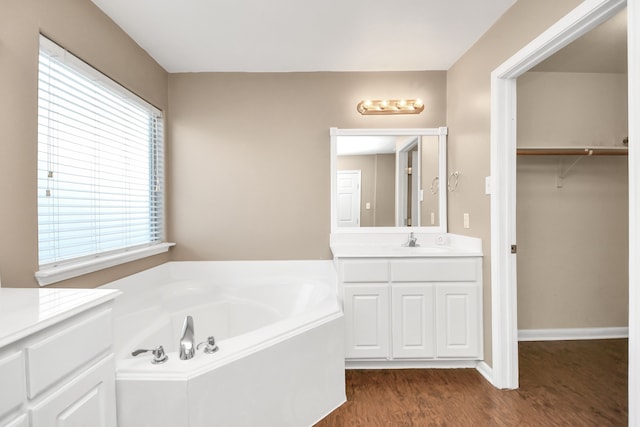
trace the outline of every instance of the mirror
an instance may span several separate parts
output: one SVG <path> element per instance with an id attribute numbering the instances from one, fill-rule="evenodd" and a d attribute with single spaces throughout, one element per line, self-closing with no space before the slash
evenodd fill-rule
<path id="1" fill-rule="evenodd" d="M 362 230 L 398 231 L 398 227 L 418 231 L 446 232 L 446 142 L 447 128 L 410 129 L 331 129 L 332 159 L 331 163 L 332 189 L 332 232 L 362 232 Z"/>

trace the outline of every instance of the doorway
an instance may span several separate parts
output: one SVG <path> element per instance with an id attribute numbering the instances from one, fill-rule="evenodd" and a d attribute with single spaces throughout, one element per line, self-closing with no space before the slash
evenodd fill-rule
<path id="1" fill-rule="evenodd" d="M 515 188 L 516 156 L 516 79 L 537 64 L 623 9 L 627 3 L 623 0 L 587 0 L 492 72 L 491 96 L 492 102 L 491 127 L 491 210 L 492 340 L 493 357 L 492 382 L 497 388 L 518 388 L 518 359 L 516 269 Z M 638 66 L 634 61 L 640 61 L 640 49 L 633 37 L 629 37 L 629 100 L 629 116 L 633 118 L 640 108 L 635 97 L 640 98 L 640 89 L 635 86 L 634 77 Z M 631 152 L 629 159 L 630 169 L 629 174 L 630 234 L 630 260 L 634 257 L 637 221 L 635 217 L 638 190 L 634 181 L 635 169 L 640 163 Z M 635 1 L 629 1 L 629 34 L 634 34 L 640 22 L 639 12 L 635 10 Z M 630 326 L 638 308 L 633 286 L 630 286 Z M 638 383 L 636 369 L 630 356 L 630 386 Z M 636 350 L 634 330 L 630 327 L 630 355 Z M 638 125 L 629 120 L 630 141 L 638 130 Z M 630 284 L 638 273 L 635 267 L 630 266 Z"/>
<path id="2" fill-rule="evenodd" d="M 623 338 L 628 335 L 628 206 L 627 139 L 628 131 L 627 86 L 627 15 L 624 9 L 612 17 L 517 78 L 517 144 L 516 215 L 518 252 L 517 285 L 519 341 L 534 341 Z"/>

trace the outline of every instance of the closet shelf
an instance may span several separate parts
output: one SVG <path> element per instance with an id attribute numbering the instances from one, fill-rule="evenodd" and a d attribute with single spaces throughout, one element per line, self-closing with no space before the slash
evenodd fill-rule
<path id="1" fill-rule="evenodd" d="M 540 147 L 538 148 L 517 148 L 517 155 L 534 156 L 624 156 L 628 155 L 628 147 L 550 147 L 544 148 Z"/>

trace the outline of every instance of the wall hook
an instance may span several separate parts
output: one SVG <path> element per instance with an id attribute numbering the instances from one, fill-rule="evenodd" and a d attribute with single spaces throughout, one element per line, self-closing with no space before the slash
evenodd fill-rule
<path id="1" fill-rule="evenodd" d="M 439 177 L 437 176 L 435 177 L 434 177 L 431 183 L 430 190 L 433 195 L 434 195 L 438 194 L 439 190 Z"/>
<path id="2" fill-rule="evenodd" d="M 459 181 L 459 177 L 460 175 L 458 171 L 455 171 L 450 174 L 448 179 L 447 182 L 448 189 L 451 193 L 457 189 Z"/>

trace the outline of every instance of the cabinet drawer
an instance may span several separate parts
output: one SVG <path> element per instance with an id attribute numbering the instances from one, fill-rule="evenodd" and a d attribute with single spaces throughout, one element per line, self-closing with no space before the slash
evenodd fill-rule
<path id="1" fill-rule="evenodd" d="M 388 260 L 351 260 L 341 262 L 341 278 L 343 282 L 387 282 L 389 277 Z"/>
<path id="2" fill-rule="evenodd" d="M 438 258 L 440 259 L 416 260 L 393 260 L 390 264 L 390 273 L 391 281 L 396 282 L 443 282 L 452 281 L 456 282 L 475 281 L 479 279 L 478 265 L 478 260 L 473 258 Z"/>
<path id="3" fill-rule="evenodd" d="M 19 407 L 26 399 L 23 354 L 20 352 L 5 356 L 0 359 L 0 419 Z"/>
<path id="4" fill-rule="evenodd" d="M 109 349 L 112 341 L 111 310 L 106 310 L 86 319 L 81 324 L 77 324 L 28 346 L 26 350 L 27 355 L 28 389 L 29 398 L 33 398 L 54 383 Z"/>

